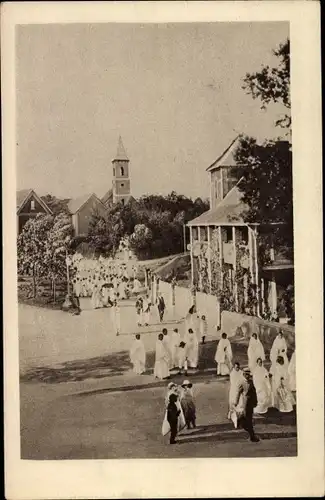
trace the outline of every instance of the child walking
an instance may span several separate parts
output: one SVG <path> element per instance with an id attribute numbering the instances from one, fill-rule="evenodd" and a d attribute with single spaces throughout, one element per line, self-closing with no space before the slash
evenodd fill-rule
<path id="1" fill-rule="evenodd" d="M 170 426 L 170 444 L 174 444 L 176 443 L 176 439 L 178 428 L 178 415 L 179 417 L 181 411 L 177 408 L 176 403 L 177 399 L 177 395 L 172 393 L 169 397 L 169 403 L 167 409 L 167 419 Z"/>

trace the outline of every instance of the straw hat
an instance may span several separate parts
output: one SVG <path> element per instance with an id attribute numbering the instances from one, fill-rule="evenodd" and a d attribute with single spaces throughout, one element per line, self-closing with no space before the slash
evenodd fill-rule
<path id="1" fill-rule="evenodd" d="M 187 387 L 185 386 L 192 387 L 192 383 L 188 380 L 184 380 L 183 385 L 182 383 L 182 387 Z"/>

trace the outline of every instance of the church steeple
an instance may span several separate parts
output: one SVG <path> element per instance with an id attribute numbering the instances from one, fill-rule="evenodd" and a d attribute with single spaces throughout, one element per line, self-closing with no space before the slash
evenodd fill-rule
<path id="1" fill-rule="evenodd" d="M 117 151 L 116 157 L 112 160 L 113 168 L 113 185 L 112 187 L 113 203 L 123 202 L 121 203 L 125 204 L 129 199 L 131 194 L 130 187 L 129 164 L 129 159 L 126 153 L 122 140 L 121 136 L 119 136 Z"/>
<path id="2" fill-rule="evenodd" d="M 117 151 L 116 157 L 113 160 L 113 162 L 118 161 L 125 161 L 129 162 L 129 159 L 126 153 L 122 140 L 121 136 L 119 136 Z"/>

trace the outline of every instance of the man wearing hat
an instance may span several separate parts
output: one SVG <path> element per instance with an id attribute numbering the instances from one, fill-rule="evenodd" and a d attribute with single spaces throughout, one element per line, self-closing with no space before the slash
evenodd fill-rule
<path id="1" fill-rule="evenodd" d="M 249 368 L 243 369 L 243 379 L 238 388 L 236 404 L 237 405 L 241 396 L 242 396 L 242 405 L 243 409 L 242 413 L 238 417 L 238 426 L 241 427 L 248 432 L 250 441 L 254 442 L 258 442 L 259 438 L 255 434 L 253 427 L 253 411 L 257 404 L 257 396 L 255 388 L 253 384 L 251 373 Z"/>

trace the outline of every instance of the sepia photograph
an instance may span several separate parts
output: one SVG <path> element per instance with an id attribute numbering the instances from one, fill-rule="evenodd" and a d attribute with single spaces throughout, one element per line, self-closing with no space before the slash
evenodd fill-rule
<path id="1" fill-rule="evenodd" d="M 137 24 L 33 25 L 17 27 L 17 236 L 20 364 L 21 452 L 22 459 L 41 459 L 292 456 L 297 455 L 293 223 L 290 91 L 290 40 L 288 23 Z"/>
<path id="2" fill-rule="evenodd" d="M 167 458 L 170 467 L 185 459 L 258 459 L 262 468 L 268 459 L 301 459 L 305 438 L 301 417 L 308 392 L 303 377 L 302 353 L 312 332 L 302 331 L 301 286 L 309 277 L 296 274 L 310 269 L 302 264 L 301 209 L 310 192 L 295 180 L 302 162 L 296 152 L 301 146 L 298 93 L 293 84 L 292 39 L 298 38 L 286 16 L 275 19 L 192 20 L 114 20 L 66 22 L 58 16 L 50 22 L 20 22 L 14 25 L 14 83 L 10 92 L 15 103 L 13 185 L 17 207 L 11 207 L 13 282 L 17 303 L 17 392 L 20 460 L 28 465 L 103 462 L 133 464 L 133 459 L 156 459 L 157 473 Z M 315 354 L 318 338 L 309 345 Z M 126 488 L 123 495 L 137 496 Z"/>

